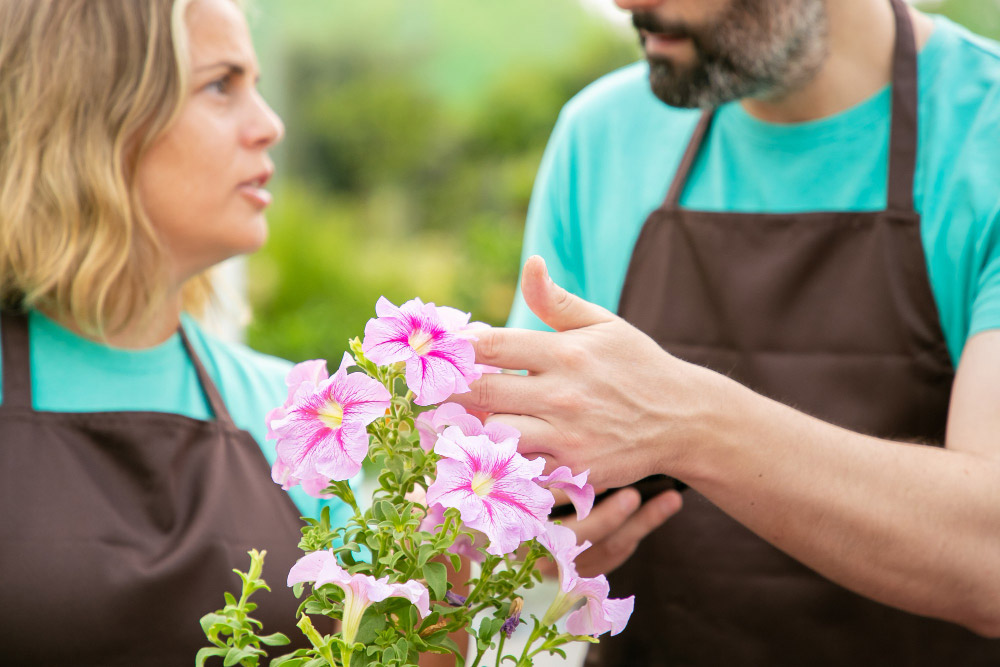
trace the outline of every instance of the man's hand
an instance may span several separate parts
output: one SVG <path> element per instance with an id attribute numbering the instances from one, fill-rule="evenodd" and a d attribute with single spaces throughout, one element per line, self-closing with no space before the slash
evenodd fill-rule
<path id="1" fill-rule="evenodd" d="M 720 376 L 672 357 L 649 337 L 605 309 L 577 297 L 551 282 L 542 259 L 534 256 L 525 264 L 521 288 L 529 308 L 557 332 L 498 329 L 477 332 L 476 353 L 478 362 L 509 369 L 527 370 L 529 375 L 489 374 L 474 383 L 470 393 L 455 395 L 450 399 L 470 409 L 494 414 L 489 418 L 511 425 L 522 433 L 518 449 L 527 457 L 545 456 L 549 469 L 564 464 L 575 472 L 590 469 L 590 482 L 597 488 L 621 487 L 655 473 L 670 474 L 690 439 L 691 425 L 697 423 L 705 392 L 717 384 L 711 378 Z"/>
<path id="2" fill-rule="evenodd" d="M 577 557 L 575 562 L 579 576 L 590 577 L 609 573 L 625 562 L 633 553 L 641 540 L 680 510 L 682 505 L 681 494 L 674 490 L 667 491 L 640 505 L 640 494 L 633 488 L 624 488 L 596 505 L 585 520 L 564 519 L 562 524 L 574 530 L 579 544 L 586 540 L 592 541 L 592 546 Z M 537 563 L 544 575 L 555 577 L 557 573 L 555 562 L 545 559 Z"/>

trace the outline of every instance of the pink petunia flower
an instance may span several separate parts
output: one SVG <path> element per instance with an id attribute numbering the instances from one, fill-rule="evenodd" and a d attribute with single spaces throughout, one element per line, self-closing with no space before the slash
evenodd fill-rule
<path id="1" fill-rule="evenodd" d="M 609 632 L 612 636 L 620 633 L 626 626 L 634 608 L 634 596 L 622 599 L 608 599 L 609 585 L 603 574 L 595 578 L 578 578 L 567 597 L 585 600 L 583 606 L 570 614 L 566 620 L 566 630 L 572 634 L 597 636 Z"/>
<path id="2" fill-rule="evenodd" d="M 415 425 L 419 435 L 421 448 L 427 452 L 432 451 L 439 435 L 448 427 L 456 424 L 455 418 L 469 416 L 463 407 L 455 403 L 445 403 L 434 409 L 426 411 L 418 415 L 415 421 Z"/>
<path id="3" fill-rule="evenodd" d="M 486 435 L 492 442 L 498 443 L 511 438 L 517 440 L 521 433 L 512 427 L 498 422 L 494 422 L 485 425 L 475 416 L 466 412 L 462 406 L 454 403 L 445 403 L 434 410 L 430 410 L 420 414 L 416 420 L 416 427 L 420 436 L 420 445 L 426 451 L 432 450 L 437 440 L 448 426 L 458 426 L 466 436 L 479 435 Z"/>
<path id="4" fill-rule="evenodd" d="M 446 306 L 438 306 L 438 314 L 445 326 L 450 332 L 461 338 L 469 340 L 478 340 L 476 332 L 492 328 L 488 324 L 481 322 L 470 322 L 471 314 Z M 475 368 L 482 374 L 491 373 L 501 373 L 500 368 L 484 364 L 476 364 Z"/>
<path id="5" fill-rule="evenodd" d="M 384 365 L 399 362 L 406 362 L 405 378 L 407 386 L 414 392 L 416 405 L 428 405 L 437 403 L 456 393 L 469 392 L 469 384 L 480 377 L 482 373 L 475 369 L 473 348 L 471 342 L 450 332 L 440 316 L 436 306 L 414 299 L 398 308 L 382 296 L 376 304 L 377 317 L 368 321 L 362 346 L 365 355 L 376 364 Z"/>
<path id="6" fill-rule="evenodd" d="M 301 482 L 308 493 L 330 480 L 347 480 L 359 472 L 369 447 L 367 425 L 384 414 L 390 403 L 391 397 L 387 389 L 375 380 L 362 373 L 347 374 L 347 369 L 353 361 L 346 353 L 337 374 L 311 387 L 308 381 L 300 384 L 284 417 L 271 423 L 271 428 L 277 436 L 277 460 L 272 469 L 272 477 L 287 488 Z"/>
<path id="7" fill-rule="evenodd" d="M 622 631 L 630 618 L 634 605 L 634 595 L 624 599 L 608 599 L 609 586 L 604 574 L 594 578 L 578 577 L 575 565 L 575 558 L 592 545 L 588 540 L 577 546 L 575 533 L 567 527 L 547 522 L 544 533 L 538 538 L 539 543 L 546 547 L 554 557 L 559 571 L 560 591 L 546 612 L 542 624 L 551 625 L 575 608 L 580 606 L 567 617 L 566 628 L 571 634 L 596 636 L 610 631 L 614 635 Z"/>
<path id="8" fill-rule="evenodd" d="M 517 453 L 517 439 L 512 437 L 495 444 L 486 434 L 467 436 L 459 426 L 450 426 L 438 439 L 434 451 L 444 457 L 438 464 L 438 477 L 427 490 L 427 503 L 458 508 L 465 525 L 486 534 L 490 541 L 487 551 L 495 556 L 513 552 L 521 542 L 538 536 L 544 529 L 543 521 L 555 503 L 552 494 L 532 481 L 542 472 L 544 461 L 540 458 L 530 461 Z"/>
<path id="9" fill-rule="evenodd" d="M 548 475 L 539 476 L 535 481 L 542 486 L 549 489 L 555 488 L 563 490 L 576 510 L 579 519 L 583 519 L 588 516 L 593 506 L 595 498 L 595 491 L 593 486 L 587 483 L 589 469 L 573 477 L 570 467 L 561 466 Z"/>
<path id="10" fill-rule="evenodd" d="M 379 579 L 363 574 L 350 574 L 338 564 L 332 550 L 311 552 L 304 556 L 290 569 L 287 580 L 287 586 L 309 581 L 317 587 L 332 583 L 344 590 L 343 639 L 349 645 L 353 644 L 364 612 L 371 604 L 392 597 L 401 597 L 410 601 L 417 609 L 421 617 L 429 616 L 429 592 L 426 586 L 413 580 L 402 583 L 389 583 L 388 576 Z"/>
<path id="11" fill-rule="evenodd" d="M 561 587 L 570 587 L 572 580 L 578 577 L 575 565 L 576 557 L 591 546 L 591 541 L 584 541 L 582 545 L 577 545 L 575 532 L 568 527 L 546 521 L 544 531 L 537 539 L 540 544 L 549 550 L 557 565 Z"/>
<path id="12" fill-rule="evenodd" d="M 286 463 L 279 456 L 272 467 L 272 478 L 275 483 L 281 484 L 283 489 L 287 490 L 301 484 L 305 492 L 309 495 L 318 498 L 333 498 L 334 494 L 325 492 L 329 485 L 330 479 L 323 475 L 319 475 L 303 478 L 295 477 Z"/>
<path id="13" fill-rule="evenodd" d="M 295 365 L 286 377 L 286 384 L 288 388 L 287 398 L 283 405 L 273 409 L 265 416 L 265 422 L 268 426 L 267 439 L 277 439 L 277 435 L 270 426 L 273 422 L 284 418 L 287 414 L 287 410 L 292 404 L 299 387 L 306 383 L 313 388 L 323 380 L 329 377 L 326 361 L 322 359 L 305 361 Z"/>

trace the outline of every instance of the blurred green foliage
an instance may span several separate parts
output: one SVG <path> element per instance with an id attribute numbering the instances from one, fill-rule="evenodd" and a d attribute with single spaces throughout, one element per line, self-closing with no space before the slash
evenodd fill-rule
<path id="1" fill-rule="evenodd" d="M 955 21 L 968 27 L 978 33 L 996 40 L 1000 40 L 1000 3 L 996 0 L 923 0 L 916 3 L 918 7 L 925 11 L 943 14 Z"/>
<path id="2" fill-rule="evenodd" d="M 593 79 L 638 57 L 632 34 L 610 30 L 603 20 L 582 10 L 575 0 L 506 0 L 502 3 L 447 0 L 382 0 L 372 3 L 257 1 L 255 23 L 267 97 L 273 99 L 287 126 L 287 138 L 278 153 L 280 178 L 269 217 L 271 236 L 265 249 L 249 260 L 249 286 L 254 315 L 247 337 L 254 348 L 294 360 L 319 357 L 338 359 L 350 336 L 360 335 L 381 294 L 398 304 L 415 296 L 471 312 L 474 319 L 502 325 L 510 307 L 517 276 L 522 230 L 533 181 L 547 137 L 563 103 Z"/>
<path id="3" fill-rule="evenodd" d="M 285 120 L 288 136 L 277 152 L 279 171 L 269 244 L 249 261 L 250 298 L 255 317 L 246 335 L 254 348 L 293 360 L 322 357 L 338 360 L 349 336 L 360 335 L 381 294 L 398 304 L 415 296 L 471 312 L 474 319 L 502 325 L 510 306 L 517 277 L 522 231 L 532 183 L 546 141 L 562 104 L 592 80 L 639 57 L 633 35 L 584 10 L 577 0 L 377 0 L 359 3 L 340 0 L 255 0 L 253 21 L 264 78 L 263 90 Z M 1000 38 L 1000 8 L 994 0 L 944 0 L 922 6 L 946 14 L 983 33 Z"/>

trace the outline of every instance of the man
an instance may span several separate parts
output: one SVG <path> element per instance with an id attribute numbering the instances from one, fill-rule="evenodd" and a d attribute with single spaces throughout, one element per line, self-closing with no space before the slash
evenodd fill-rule
<path id="1" fill-rule="evenodd" d="M 540 171 L 529 217 L 525 253 L 548 260 L 528 259 L 510 325 L 556 331 L 494 330 L 476 343 L 479 361 L 531 373 L 485 376 L 461 402 L 521 430 L 521 452 L 590 473 L 596 487 L 621 487 L 658 473 L 690 485 L 679 513 L 677 491 L 666 491 L 627 519 L 636 502 L 634 491 L 621 492 L 599 529 L 579 524 L 578 536 L 607 535 L 627 549 L 646 529 L 675 512 L 610 579 L 615 596 L 636 594 L 636 610 L 628 630 L 601 645 L 592 660 L 608 665 L 847 665 L 1000 664 L 1000 594 L 1000 205 L 1000 48 L 942 19 L 931 19 L 894 0 L 617 0 L 633 14 L 648 61 L 616 72 L 583 91 L 560 116 Z M 606 519 L 616 513 L 628 539 Z M 605 544 L 604 568 L 617 564 Z"/>

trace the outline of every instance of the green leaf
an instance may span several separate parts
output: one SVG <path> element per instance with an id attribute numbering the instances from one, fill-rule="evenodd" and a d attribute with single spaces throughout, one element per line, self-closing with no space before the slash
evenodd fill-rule
<path id="1" fill-rule="evenodd" d="M 426 579 L 435 599 L 439 600 L 444 598 L 444 596 L 447 591 L 447 568 L 443 563 L 435 562 L 429 562 L 424 565 L 422 569 L 425 580 Z"/>
<path id="2" fill-rule="evenodd" d="M 221 657 L 227 655 L 229 648 L 207 647 L 199 650 L 196 655 L 196 667 L 203 667 L 206 660 L 210 657 Z"/>
<path id="3" fill-rule="evenodd" d="M 490 617 L 486 617 L 481 620 L 478 635 L 480 641 L 485 641 L 490 639 L 495 633 L 492 622 L 494 619 Z"/>
<path id="4" fill-rule="evenodd" d="M 260 642 L 269 646 L 280 646 L 289 644 L 290 640 L 287 636 L 279 632 L 272 633 L 274 634 L 259 637 Z"/>
<path id="5" fill-rule="evenodd" d="M 400 526 L 404 523 L 402 518 L 398 510 L 394 504 L 389 503 L 389 507 L 385 510 L 386 517 L 391 521 L 394 526 Z"/>
<path id="6" fill-rule="evenodd" d="M 457 554 L 448 554 L 454 571 L 459 572 L 462 566 L 461 557 Z"/>
<path id="7" fill-rule="evenodd" d="M 203 630 L 206 634 L 209 633 L 213 625 L 218 624 L 225 624 L 228 620 L 227 618 L 217 613 L 208 613 L 200 619 L 200 624 Z"/>
<path id="8" fill-rule="evenodd" d="M 386 615 L 383 613 L 365 613 L 361 621 L 355 641 L 365 644 L 371 643 L 379 633 L 383 631 L 387 626 Z"/>
<path id="9" fill-rule="evenodd" d="M 306 662 L 306 658 L 301 657 L 297 657 L 293 654 L 288 654 L 271 661 L 269 667 L 301 667 Z"/>
<path id="10" fill-rule="evenodd" d="M 431 544 L 422 544 L 418 550 L 417 567 L 422 568 L 434 553 L 435 550 Z"/>
<path id="11" fill-rule="evenodd" d="M 231 667 L 246 658 L 255 658 L 254 662 L 256 665 L 256 657 L 261 654 L 261 652 L 251 648 L 241 649 L 233 646 L 226 655 L 224 660 L 223 667 Z"/>
<path id="12" fill-rule="evenodd" d="M 391 569 L 395 569 L 396 562 L 405 555 L 402 551 L 398 551 L 393 554 L 382 557 L 379 562 L 385 565 Z"/>

